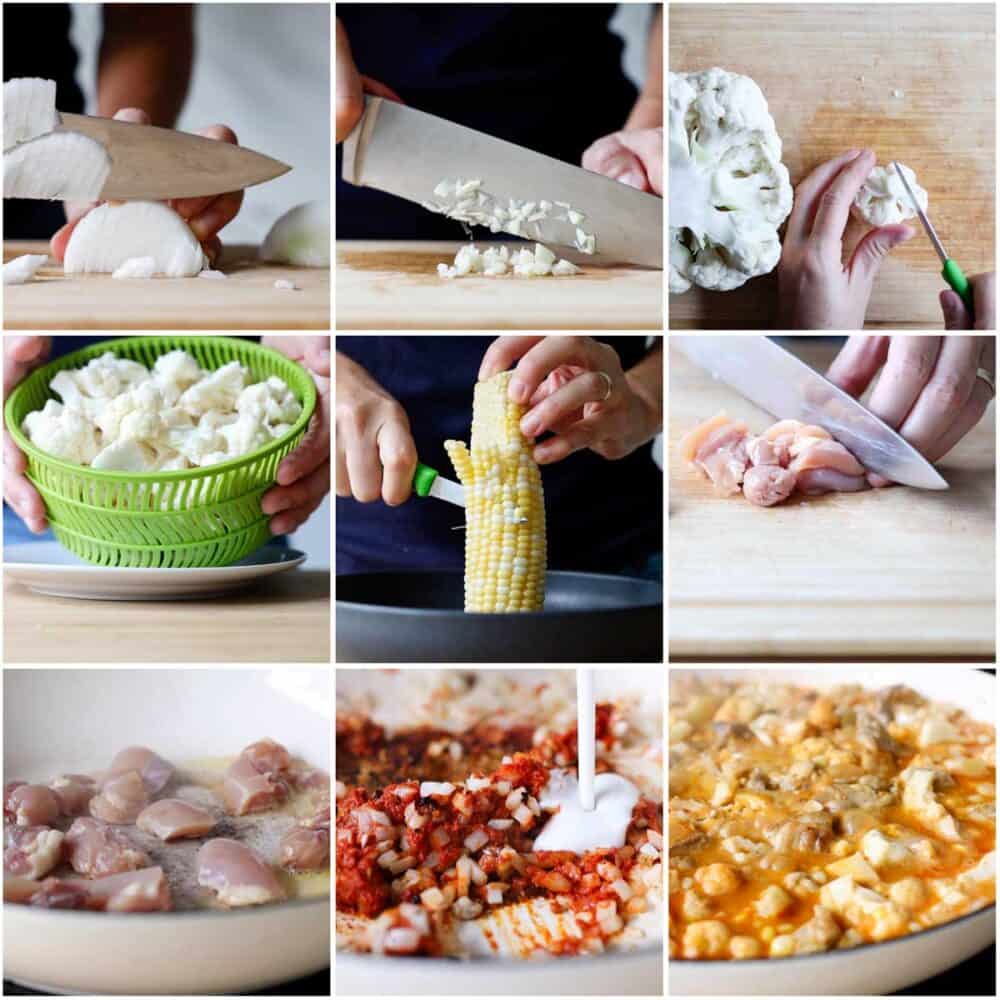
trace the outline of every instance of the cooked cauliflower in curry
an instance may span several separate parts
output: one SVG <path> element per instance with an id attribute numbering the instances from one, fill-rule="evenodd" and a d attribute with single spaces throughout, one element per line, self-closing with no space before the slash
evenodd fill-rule
<path id="1" fill-rule="evenodd" d="M 995 733 L 992 726 L 972 719 L 960 709 L 932 702 L 903 685 L 873 691 L 853 684 L 820 691 L 783 684 L 713 680 L 689 674 L 672 679 L 670 712 L 669 901 L 671 957 L 693 959 L 781 957 L 857 946 L 920 931 L 987 906 L 995 899 Z"/>

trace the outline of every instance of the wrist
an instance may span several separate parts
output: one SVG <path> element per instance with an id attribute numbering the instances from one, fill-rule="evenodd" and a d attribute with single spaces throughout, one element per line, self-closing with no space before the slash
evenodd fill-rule
<path id="1" fill-rule="evenodd" d="M 651 439 L 662 429 L 662 398 L 631 371 L 625 373 L 625 380 L 637 404 L 640 415 L 640 424 L 642 436 L 642 443 Z"/>

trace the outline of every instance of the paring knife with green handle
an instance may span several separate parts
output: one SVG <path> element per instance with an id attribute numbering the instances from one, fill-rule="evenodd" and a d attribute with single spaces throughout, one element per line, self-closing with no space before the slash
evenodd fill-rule
<path id="1" fill-rule="evenodd" d="M 942 276 L 948 285 L 961 297 L 969 312 L 971 318 L 974 318 L 973 290 L 965 274 L 957 263 L 949 257 L 926 214 L 921 208 L 898 161 L 892 160 L 893 166 L 905 189 L 912 205 L 920 221 L 942 262 Z"/>

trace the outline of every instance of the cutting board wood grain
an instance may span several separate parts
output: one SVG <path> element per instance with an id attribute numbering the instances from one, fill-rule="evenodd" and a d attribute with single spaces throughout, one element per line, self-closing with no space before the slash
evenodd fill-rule
<path id="1" fill-rule="evenodd" d="M 815 166 L 851 148 L 872 147 L 882 165 L 895 158 L 914 169 L 921 185 L 929 192 L 929 215 L 950 254 L 969 275 L 995 269 L 995 4 L 824 4 L 808 5 L 671 5 L 669 69 L 687 73 L 716 66 L 753 77 L 763 90 L 781 137 L 793 185 L 797 185 Z M 884 260 L 866 317 L 868 328 L 941 328 L 943 324 L 937 296 L 943 287 L 939 260 L 916 219 L 917 237 Z M 696 288 L 669 299 L 671 328 L 770 328 L 776 313 L 777 283 L 774 275 L 753 280 L 737 292 L 709 292 Z M 848 254 L 868 229 L 852 220 L 846 237 Z"/>
<path id="2" fill-rule="evenodd" d="M 721 498 L 679 458 L 678 442 L 687 430 L 723 409 L 755 431 L 764 430 L 774 419 L 675 351 L 669 358 L 670 460 L 669 572 L 670 580 L 670 654 L 673 659 L 989 659 L 995 654 L 995 406 L 938 468 L 952 487 L 946 491 L 923 491 L 900 486 L 854 494 L 800 497 L 773 508 L 757 508 L 741 497 Z M 818 370 L 825 370 L 836 349 L 836 341 L 814 339 L 790 341 L 793 351 Z"/>
<path id="3" fill-rule="evenodd" d="M 584 272 L 573 276 L 536 278 L 471 276 L 449 280 L 438 277 L 437 263 L 452 262 L 462 242 L 398 241 L 342 241 L 337 241 L 336 320 L 337 330 L 362 329 L 662 329 L 663 272 L 632 267 L 598 267 L 577 256 Z M 490 242 L 482 239 L 477 243 L 481 248 Z"/>
<path id="4" fill-rule="evenodd" d="M 330 329 L 330 273 L 326 268 L 299 268 L 258 261 L 256 247 L 234 246 L 225 248 L 220 268 L 229 276 L 226 280 L 182 279 L 115 280 L 109 275 L 64 275 L 61 265 L 52 260 L 37 273 L 38 280 L 4 288 L 4 329 L 88 330 L 116 330 L 120 329 L 211 330 Z M 26 253 L 48 253 L 47 243 L 8 240 L 4 245 L 4 262 Z M 299 286 L 298 290 L 276 289 L 273 282 L 286 278 Z"/>

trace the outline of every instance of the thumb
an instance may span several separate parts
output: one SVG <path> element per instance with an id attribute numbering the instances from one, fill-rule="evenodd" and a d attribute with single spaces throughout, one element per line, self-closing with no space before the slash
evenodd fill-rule
<path id="1" fill-rule="evenodd" d="M 939 299 L 943 314 L 945 330 L 965 330 L 972 329 L 972 322 L 964 303 L 959 295 L 951 289 L 947 289 L 940 292 Z"/>
<path id="2" fill-rule="evenodd" d="M 850 275 L 870 286 L 873 283 L 884 258 L 897 246 L 913 238 L 915 234 L 913 229 L 906 225 L 896 224 L 881 227 L 871 231 L 859 242 L 852 256 L 849 267 Z"/>

